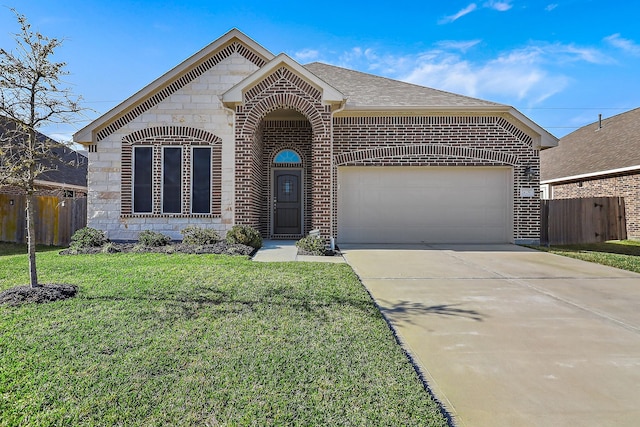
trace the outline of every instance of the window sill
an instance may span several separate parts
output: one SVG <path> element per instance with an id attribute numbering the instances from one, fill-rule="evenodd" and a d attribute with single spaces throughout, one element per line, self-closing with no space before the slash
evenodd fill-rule
<path id="1" fill-rule="evenodd" d="M 119 217 L 123 218 L 221 218 L 221 214 L 164 214 L 142 213 L 137 214 L 124 214 Z"/>

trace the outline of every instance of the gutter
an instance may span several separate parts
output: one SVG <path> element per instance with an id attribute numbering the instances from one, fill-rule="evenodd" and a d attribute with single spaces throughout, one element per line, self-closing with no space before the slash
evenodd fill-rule
<path id="1" fill-rule="evenodd" d="M 540 184 L 552 184 L 571 181 L 581 180 L 609 175 L 621 174 L 627 172 L 640 171 L 640 165 L 633 166 L 603 171 L 581 174 L 546 180 L 540 181 Z"/>

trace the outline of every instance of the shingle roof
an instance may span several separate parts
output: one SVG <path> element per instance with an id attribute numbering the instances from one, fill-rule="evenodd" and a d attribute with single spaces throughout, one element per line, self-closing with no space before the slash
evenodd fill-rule
<path id="1" fill-rule="evenodd" d="M 64 184 L 85 187 L 87 187 L 87 174 L 88 160 L 86 156 L 61 144 L 57 143 L 57 145 L 50 151 L 55 160 L 48 160 L 46 158 L 43 162 L 47 168 L 53 169 L 43 173 L 37 177 L 37 180 L 49 182 L 57 184 Z M 14 128 L 10 121 L 5 117 L 0 117 L 0 136 Z M 41 142 L 52 139 L 37 131 L 36 136 L 37 140 Z"/>
<path id="2" fill-rule="evenodd" d="M 456 94 L 356 71 L 321 63 L 315 62 L 303 66 L 308 70 L 344 94 L 347 98 L 347 108 L 368 107 L 421 107 L 425 108 L 434 107 L 506 107 L 501 104 Z"/>
<path id="3" fill-rule="evenodd" d="M 636 166 L 640 166 L 640 107 L 633 110 L 602 120 L 602 128 L 599 128 L 599 121 L 585 126 L 560 139 L 558 146 L 541 152 L 541 180 L 545 181 L 567 177 L 595 173 Z"/>

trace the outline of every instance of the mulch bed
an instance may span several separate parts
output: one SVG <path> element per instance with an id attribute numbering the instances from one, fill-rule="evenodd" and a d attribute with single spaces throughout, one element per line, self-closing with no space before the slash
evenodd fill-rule
<path id="1" fill-rule="evenodd" d="M 44 284 L 36 287 L 24 286 L 19 286 L 0 292 L 0 305 L 3 304 L 16 306 L 26 303 L 48 303 L 73 297 L 77 294 L 78 288 L 76 285 L 64 284 Z"/>
<path id="2" fill-rule="evenodd" d="M 161 253 L 170 254 L 174 253 L 191 254 L 215 254 L 238 255 L 250 256 L 256 250 L 252 247 L 240 244 L 230 244 L 224 241 L 210 245 L 189 245 L 180 243 L 170 244 L 163 246 L 144 246 L 139 244 L 129 243 L 108 243 L 101 247 L 94 247 L 75 249 L 69 248 L 60 252 L 60 255 L 74 255 L 87 254 L 110 253 Z"/>
<path id="3" fill-rule="evenodd" d="M 308 251 L 302 248 L 298 248 L 298 252 L 297 253 L 298 255 L 307 256 L 318 256 L 318 254 Z M 319 255 L 322 256 L 341 256 L 341 253 L 337 249 L 335 250 L 326 250 L 323 255 Z"/>

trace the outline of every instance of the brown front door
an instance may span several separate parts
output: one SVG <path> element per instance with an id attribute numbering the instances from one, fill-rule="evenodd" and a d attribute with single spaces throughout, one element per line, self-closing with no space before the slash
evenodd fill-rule
<path id="1" fill-rule="evenodd" d="M 274 207 L 273 233 L 277 235 L 282 234 L 289 234 L 300 235 L 302 232 L 302 202 L 301 179 L 301 170 L 275 170 L 273 183 Z"/>

